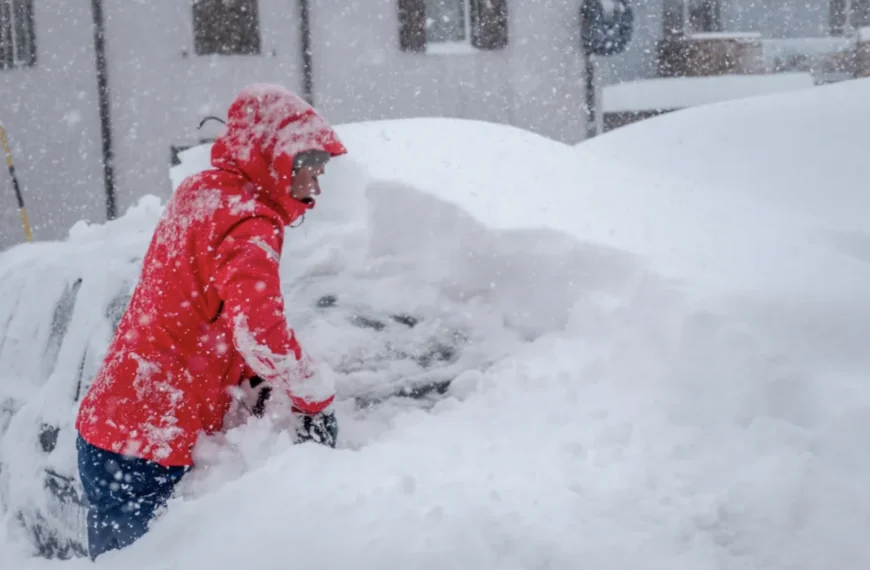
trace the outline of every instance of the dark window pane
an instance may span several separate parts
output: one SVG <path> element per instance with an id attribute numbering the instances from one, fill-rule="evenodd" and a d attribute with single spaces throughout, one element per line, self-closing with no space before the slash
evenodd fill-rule
<path id="1" fill-rule="evenodd" d="M 429 42 L 461 42 L 467 40 L 466 25 L 466 0 L 426 0 L 427 32 L 427 38 Z"/>
<path id="2" fill-rule="evenodd" d="M 254 55 L 260 53 L 260 38 L 257 0 L 194 0 L 193 11 L 195 50 L 198 55 Z"/>

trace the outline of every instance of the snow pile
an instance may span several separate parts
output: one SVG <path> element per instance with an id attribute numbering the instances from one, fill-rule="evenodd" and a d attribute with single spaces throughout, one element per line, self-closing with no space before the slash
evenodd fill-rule
<path id="1" fill-rule="evenodd" d="M 203 442 L 198 452 L 201 463 L 150 535 L 127 550 L 101 557 L 96 568 L 336 568 L 578 568 L 863 568 L 870 562 L 867 471 L 870 460 L 864 441 L 870 422 L 865 349 L 870 302 L 856 293 L 870 285 L 868 264 L 818 236 L 833 228 L 838 206 L 828 203 L 824 219 L 804 216 L 836 191 L 844 229 L 861 199 L 841 187 L 811 188 L 819 162 L 799 159 L 786 165 L 770 159 L 784 151 L 847 155 L 861 134 L 841 122 L 844 137 L 816 139 L 817 132 L 790 129 L 794 116 L 832 118 L 831 105 L 855 117 L 868 85 L 858 82 L 838 89 L 818 88 L 810 98 L 782 96 L 679 113 L 629 127 L 574 149 L 512 128 L 473 122 L 433 119 L 346 125 L 339 131 L 351 154 L 329 166 L 318 208 L 288 236 L 284 267 L 289 318 L 314 355 L 339 371 L 340 449 L 293 445 L 268 421 L 249 424 Z M 395 397 L 375 406 L 358 406 L 353 397 L 413 379 L 457 376 L 448 393 L 427 409 Z M 755 152 L 730 148 L 763 115 L 773 131 Z M 19 538 L 1 555 L 15 568 L 55 567 L 56 563 L 21 559 Z M 778 180 L 787 180 L 795 203 L 785 209 Z M 48 383 L 33 401 L 49 402 Z M 861 179 L 840 169 L 852 189 Z M 74 560 L 63 568 L 95 567 Z"/>
<path id="2" fill-rule="evenodd" d="M 859 191 L 866 179 L 864 168 L 866 138 L 870 128 L 870 116 L 866 111 L 866 102 L 870 96 L 870 80 L 863 79 L 762 97 L 725 102 L 689 109 L 672 117 L 655 118 L 583 143 L 578 147 L 582 153 L 592 152 L 623 160 L 642 171 L 664 172 L 696 186 L 696 193 L 716 199 L 721 195 L 765 203 L 771 209 L 800 217 L 803 224 L 823 230 L 867 231 L 866 213 L 870 208 L 870 193 Z"/>
<path id="3" fill-rule="evenodd" d="M 870 89 L 870 81 L 864 80 L 694 108 L 670 116 L 652 119 L 589 141 L 578 147 L 579 168 L 599 172 L 601 161 L 617 161 L 631 165 L 627 173 L 614 169 L 613 177 L 638 176 L 650 179 L 641 191 L 632 183 L 609 185 L 606 201 L 634 209 L 632 221 L 649 231 L 648 236 L 617 236 L 623 246 L 653 256 L 670 267 L 697 275 L 700 267 L 675 267 L 684 260 L 669 259 L 664 248 L 679 248 L 680 254 L 705 253 L 708 272 L 721 266 L 729 287 L 769 285 L 773 291 L 818 288 L 827 296 L 838 286 L 845 295 L 853 272 L 861 273 L 868 257 L 865 213 L 870 205 L 870 194 L 861 191 L 864 134 L 870 126 L 870 119 L 863 111 Z M 848 268 L 848 261 L 831 253 L 832 248 L 857 262 Z M 724 260 L 738 253 L 742 260 Z"/>

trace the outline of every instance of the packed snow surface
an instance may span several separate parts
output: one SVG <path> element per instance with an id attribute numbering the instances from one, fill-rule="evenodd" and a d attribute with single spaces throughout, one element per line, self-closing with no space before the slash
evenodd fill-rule
<path id="1" fill-rule="evenodd" d="M 870 566 L 870 485 L 868 351 L 870 320 L 866 177 L 858 171 L 867 128 L 870 85 L 867 81 L 692 109 L 622 129 L 573 148 L 509 127 L 459 120 L 425 119 L 345 125 L 339 131 L 351 154 L 330 165 L 318 207 L 300 227 L 290 230 L 283 267 L 290 320 L 314 356 L 341 370 L 338 390 L 347 397 L 417 374 L 457 376 L 448 395 L 429 410 L 395 400 L 359 410 L 346 398 L 339 408 L 340 449 L 292 444 L 273 420 L 249 423 L 201 443 L 198 467 L 149 535 L 128 549 L 90 562 L 25 559 L 27 546 L 9 523 L 0 554 L 3 568 L 256 569 L 510 568 L 817 569 L 862 569 Z M 131 251 L 142 251 L 161 207 L 149 198 L 122 219 L 103 227 L 79 227 L 67 243 L 23 246 L 0 255 L 0 288 L 26 282 L 27 265 L 66 271 L 120 248 L 125 235 Z M 390 326 L 380 333 L 346 324 L 355 308 L 382 315 L 404 312 L 422 319 L 414 329 Z M 428 373 L 401 356 L 437 340 L 461 347 L 457 358 Z M 11 300 L 19 311 L 35 314 L 50 282 L 45 280 Z M 2 371 L 39 372 L 27 367 L 26 342 L 19 352 L 2 355 Z M 24 384 L 49 408 L 53 378 Z M 202 150 L 189 153 L 176 181 L 204 158 Z M 336 313 L 315 308 L 323 295 L 336 295 Z M 0 453 L 27 453 L 7 441 Z"/>

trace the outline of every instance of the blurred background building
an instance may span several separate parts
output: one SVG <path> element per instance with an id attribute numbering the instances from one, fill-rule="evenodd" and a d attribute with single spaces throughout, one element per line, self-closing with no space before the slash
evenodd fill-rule
<path id="1" fill-rule="evenodd" d="M 278 82 L 306 96 L 334 123 L 434 115 L 504 122 L 573 144 L 587 136 L 584 77 L 586 60 L 581 45 L 581 0 L 99 0 L 49 3 L 30 0 L 0 0 L 0 122 L 5 124 L 37 240 L 63 237 L 77 220 L 100 222 L 121 214 L 145 193 L 166 197 L 171 190 L 167 171 L 178 150 L 214 137 L 218 124 L 196 129 L 204 115 L 223 115 L 233 95 L 248 82 Z M 598 85 L 594 132 L 601 132 L 664 112 L 708 102 L 870 75 L 870 0 L 633 0 L 634 25 L 629 46 L 618 55 L 592 58 Z M 10 180 L 0 180 L 0 249 L 24 240 Z M 610 10 L 616 0 L 593 0 Z"/>

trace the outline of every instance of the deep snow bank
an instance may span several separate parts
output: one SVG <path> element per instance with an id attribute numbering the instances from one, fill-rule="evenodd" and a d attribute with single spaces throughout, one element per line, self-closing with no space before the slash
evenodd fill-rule
<path id="1" fill-rule="evenodd" d="M 697 213 L 696 202 L 713 216 L 699 216 L 704 221 L 716 224 L 698 233 L 706 252 L 711 241 L 721 243 L 747 232 L 761 249 L 762 257 L 753 254 L 744 257 L 757 258 L 778 255 L 818 269 L 817 274 L 797 279 L 799 288 L 824 283 L 817 275 L 841 273 L 821 268 L 836 259 L 824 252 L 807 264 L 804 254 L 834 248 L 865 263 L 870 259 L 870 244 L 866 214 L 870 209 L 870 195 L 864 190 L 866 133 L 870 131 L 870 116 L 867 112 L 870 84 L 866 79 L 769 96 L 706 105 L 622 128 L 577 146 L 579 158 L 585 167 L 602 157 L 625 161 L 635 172 L 647 172 L 655 181 L 666 175 L 681 182 L 682 191 L 654 186 L 647 188 L 655 201 L 687 200 L 692 206 L 688 211 Z M 748 231 L 722 231 L 723 224 L 746 224 L 747 205 L 759 214 Z M 638 198 L 636 190 L 618 191 L 621 198 Z M 676 225 L 693 224 L 695 220 L 668 220 Z M 756 230 L 767 225 L 770 231 L 763 235 Z M 793 229 L 800 228 L 801 236 L 794 236 Z M 788 287 L 788 283 L 777 283 L 777 288 Z M 742 251 L 742 241 L 737 241 L 737 249 Z M 732 215 L 737 204 L 739 216 Z M 752 271 L 761 275 L 771 271 Z M 656 216 L 661 208 L 652 208 Z"/>
<path id="2" fill-rule="evenodd" d="M 506 127 L 434 119 L 344 126 L 342 134 L 353 155 L 331 166 L 318 210 L 290 235 L 284 268 L 290 317 L 316 355 L 343 369 L 341 387 L 346 395 L 417 374 L 461 374 L 449 395 L 428 412 L 396 401 L 358 410 L 349 399 L 340 406 L 341 450 L 292 445 L 264 421 L 203 443 L 200 468 L 150 535 L 126 551 L 106 556 L 95 567 L 118 568 L 258 567 L 381 568 L 390 564 L 427 568 L 733 568 L 862 568 L 870 562 L 867 513 L 870 503 L 864 474 L 870 463 L 863 437 L 870 426 L 870 392 L 865 387 L 862 331 L 831 309 L 863 310 L 862 301 L 845 295 L 844 283 L 866 275 L 854 259 L 806 241 L 806 226 L 748 196 L 725 202 L 705 199 L 701 184 L 634 164 L 629 153 L 604 159 Z M 421 317 L 421 329 L 387 325 L 380 336 L 348 323 L 356 307 L 383 316 L 399 310 Z M 461 339 L 459 357 L 427 372 L 405 356 L 433 340 Z M 825 338 L 819 331 L 837 332 L 839 352 L 804 352 Z M 792 279 L 823 268 L 836 286 Z M 328 292 L 339 299 L 336 312 L 322 311 L 315 302 Z M 15 559 L 8 548 L 4 554 L 15 567 L 52 567 L 56 564 Z M 784 311 L 777 294 L 796 304 Z M 3 452 L 26 452 L 5 442 Z M 81 561 L 63 567 L 94 567 Z"/>
<path id="3" fill-rule="evenodd" d="M 867 103 L 870 98 L 870 80 L 855 80 L 828 86 L 696 107 L 627 126 L 575 146 L 575 166 L 589 178 L 607 181 L 593 200 L 606 221 L 615 225 L 606 243 L 634 252 L 649 260 L 658 271 L 703 283 L 705 290 L 718 293 L 725 312 L 735 318 L 751 319 L 755 330 L 808 368 L 846 367 L 864 371 L 870 364 L 860 348 L 870 331 L 870 303 L 866 294 L 870 281 L 870 226 L 867 221 L 870 199 L 862 166 L 870 120 Z"/>
<path id="4" fill-rule="evenodd" d="M 870 127 L 870 115 L 867 111 L 870 98 L 870 79 L 861 79 L 768 96 L 729 101 L 697 107 L 635 124 L 579 144 L 577 150 L 620 159 L 644 171 L 668 173 L 696 186 L 696 192 L 705 195 L 720 195 L 769 203 L 770 209 L 793 215 L 808 226 L 819 230 L 868 232 L 866 212 L 870 211 L 870 193 L 866 192 L 866 142 Z"/>

